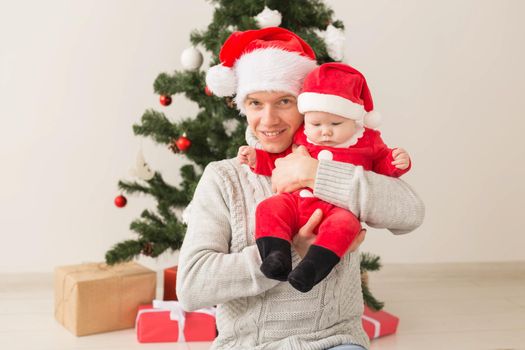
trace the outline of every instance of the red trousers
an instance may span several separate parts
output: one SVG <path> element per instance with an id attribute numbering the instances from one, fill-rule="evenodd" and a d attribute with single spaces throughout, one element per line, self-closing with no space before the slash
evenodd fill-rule
<path id="1" fill-rule="evenodd" d="M 293 237 L 308 220 L 316 209 L 321 209 L 323 213 L 323 218 L 320 224 L 315 228 L 314 232 L 317 236 L 313 244 L 329 249 L 341 258 L 345 253 L 361 229 L 361 224 L 354 214 L 348 210 L 340 208 L 314 197 L 303 197 L 299 196 L 300 190 L 292 193 L 281 194 L 270 197 L 258 204 L 256 211 L 256 226 L 255 233 L 256 239 L 264 237 L 274 237 L 283 239 L 291 242 Z"/>

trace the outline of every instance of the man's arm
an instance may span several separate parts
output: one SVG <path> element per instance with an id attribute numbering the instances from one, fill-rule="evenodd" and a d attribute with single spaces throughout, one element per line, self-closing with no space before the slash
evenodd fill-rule
<path id="1" fill-rule="evenodd" d="M 332 204 L 349 210 L 372 227 L 388 229 L 395 234 L 407 233 L 414 230 L 422 224 L 425 212 L 424 204 L 412 188 L 402 180 L 366 171 L 361 167 L 346 163 L 324 160 L 319 161 L 309 156 L 307 150 L 303 147 L 298 147 L 293 153 L 276 161 L 276 167 L 272 174 L 272 186 L 276 192 L 291 192 L 302 187 L 309 187 L 313 189 L 315 196 Z"/>
<path id="2" fill-rule="evenodd" d="M 409 185 L 400 179 L 378 174 L 371 171 L 365 171 L 360 167 L 345 163 L 321 160 L 319 161 L 313 189 L 315 196 L 333 204 L 350 210 L 363 221 L 374 228 L 385 228 L 396 234 L 401 234 L 411 232 L 420 226 L 424 220 L 425 208 L 423 202 Z"/>
<path id="3" fill-rule="evenodd" d="M 195 192 L 191 207 L 187 233 L 180 251 L 176 287 L 179 300 L 185 310 L 189 311 L 222 303 L 238 298 L 257 295 L 275 286 L 278 282 L 265 277 L 260 271 L 261 260 L 256 245 L 247 247 L 240 252 L 230 253 L 231 231 L 229 201 L 225 191 L 224 181 L 214 168 L 212 163 L 205 170 Z"/>

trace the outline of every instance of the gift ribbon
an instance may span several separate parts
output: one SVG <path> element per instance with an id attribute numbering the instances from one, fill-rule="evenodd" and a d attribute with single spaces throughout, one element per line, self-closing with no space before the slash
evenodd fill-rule
<path id="1" fill-rule="evenodd" d="M 178 342 L 185 342 L 184 330 L 185 326 L 186 318 L 186 313 L 177 301 L 171 301 L 153 300 L 152 304 L 153 308 L 151 309 L 143 309 L 138 312 L 137 316 L 137 320 L 136 325 L 141 314 L 153 312 L 161 312 L 170 311 L 170 320 L 177 321 L 178 323 L 178 334 L 179 332 Z M 214 307 L 204 308 L 196 310 L 195 312 L 207 314 L 213 316 L 215 316 L 216 311 Z"/>
<path id="2" fill-rule="evenodd" d="M 374 334 L 373 338 L 378 338 L 380 335 L 380 331 L 381 325 L 379 321 L 368 316 L 364 315 L 362 315 L 362 318 L 367 321 L 371 322 L 375 327 L 374 328 Z"/>

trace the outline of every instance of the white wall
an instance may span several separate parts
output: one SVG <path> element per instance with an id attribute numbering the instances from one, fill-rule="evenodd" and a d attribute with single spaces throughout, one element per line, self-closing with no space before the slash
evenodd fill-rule
<path id="1" fill-rule="evenodd" d="M 181 51 L 189 45 L 189 34 L 192 29 L 205 28 L 211 19 L 212 7 L 205 1 L 142 1 L 28 1 L 14 2 L 0 0 L 0 151 L 1 163 L 0 228 L 3 248 L 0 257 L 0 272 L 49 271 L 56 265 L 102 260 L 105 252 L 112 244 L 134 235 L 128 231 L 129 223 L 154 202 L 148 198 L 129 197 L 127 208 L 117 209 L 112 202 L 117 192 L 117 180 L 127 177 L 140 147 L 153 168 L 161 170 L 168 181 L 177 182 L 181 159 L 165 148 L 134 136 L 131 127 L 148 107 L 164 110 L 171 119 L 194 115 L 196 106 L 178 95 L 170 108 L 161 108 L 151 86 L 158 73 L 181 68 L 179 58 Z M 525 4 L 520 1 L 355 1 L 333 0 L 328 2 L 346 26 L 349 42 L 346 61 L 363 71 L 368 78 L 377 107 L 384 116 L 382 131 L 387 144 L 408 148 L 413 158 L 415 168 L 404 177 L 423 197 L 427 206 L 425 225 L 412 234 L 396 238 L 385 231 L 371 231 L 362 249 L 380 254 L 384 262 L 523 261 L 525 240 L 520 221 L 525 196 L 524 145 L 518 141 L 525 126 L 521 96 L 525 86 L 525 51 L 523 47 L 525 27 L 520 17 L 525 11 Z M 165 256 L 158 261 L 146 258 L 140 260 L 156 269 L 176 263 L 176 254 Z"/>

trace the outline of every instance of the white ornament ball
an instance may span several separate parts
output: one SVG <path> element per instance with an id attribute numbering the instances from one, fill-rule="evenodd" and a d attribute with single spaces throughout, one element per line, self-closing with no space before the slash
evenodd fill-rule
<path id="1" fill-rule="evenodd" d="M 181 63 L 184 69 L 189 70 L 195 70 L 200 68 L 203 62 L 203 56 L 201 52 L 197 49 L 194 47 L 189 47 L 182 52 L 181 57 Z"/>
<path id="2" fill-rule="evenodd" d="M 259 27 L 260 28 L 277 27 L 281 24 L 282 18 L 282 14 L 277 10 L 272 10 L 265 6 L 264 10 L 254 17 Z"/>
<path id="3" fill-rule="evenodd" d="M 343 60 L 345 44 L 345 35 L 343 30 L 335 27 L 330 24 L 324 32 L 323 35 L 327 50 L 329 56 L 336 61 L 341 61 Z"/>

